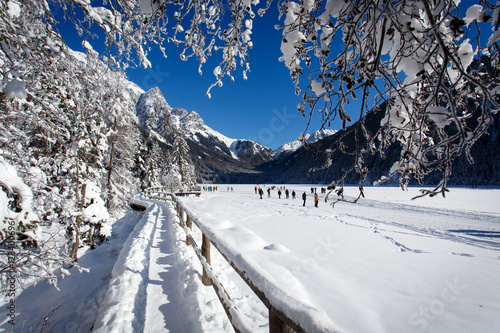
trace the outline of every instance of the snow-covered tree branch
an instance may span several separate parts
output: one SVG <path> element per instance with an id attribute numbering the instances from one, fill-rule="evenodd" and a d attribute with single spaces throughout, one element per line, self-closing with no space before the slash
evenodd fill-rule
<path id="1" fill-rule="evenodd" d="M 492 120 L 491 113 L 498 110 L 499 98 L 496 74 L 498 67 L 498 6 L 485 2 L 464 8 L 455 1 L 329 1 L 325 2 L 304 1 L 300 4 L 289 0 L 281 8 L 281 13 L 286 17 L 283 32 L 284 38 L 282 44 L 283 58 L 298 89 L 304 63 L 313 69 L 307 74 L 310 83 L 305 90 L 299 110 L 311 120 L 316 111 L 322 114 L 322 126 L 327 126 L 338 117 L 347 131 L 329 151 L 330 156 L 339 149 L 355 155 L 354 164 L 344 173 L 357 172 L 360 177 L 360 190 L 368 172 L 365 161 L 367 154 L 379 153 L 383 156 L 397 142 L 402 148 L 401 155 L 388 176 L 399 175 L 401 187 L 405 187 L 412 177 L 420 181 L 434 170 L 442 173 L 442 181 L 431 194 L 445 190 L 447 181 L 451 175 L 451 162 L 462 154 L 467 154 L 471 163 L 470 148 L 487 130 Z M 371 109 L 379 109 L 382 105 L 385 115 L 377 132 L 368 132 L 362 117 Z M 355 137 L 355 147 L 345 147 L 342 140 L 351 131 Z M 361 98 L 360 106 L 357 112 L 348 104 Z M 331 183 L 330 189 L 343 184 L 343 177 Z M 347 123 L 360 119 L 357 124 L 347 129 Z M 326 166 L 333 162 L 329 159 Z"/>

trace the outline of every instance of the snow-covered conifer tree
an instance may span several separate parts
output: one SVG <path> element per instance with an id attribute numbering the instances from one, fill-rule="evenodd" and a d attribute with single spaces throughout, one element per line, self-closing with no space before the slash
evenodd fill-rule
<path id="1" fill-rule="evenodd" d="M 189 155 L 189 147 L 185 141 L 183 132 L 179 131 L 176 136 L 173 146 L 168 172 L 165 178 L 167 187 L 171 188 L 173 190 L 183 189 L 192 187 L 196 185 L 196 176 L 194 166 Z"/>
<path id="2" fill-rule="evenodd" d="M 49 5 L 43 1 L 5 1 L 0 3 L 0 28 L 2 35 L 0 50 L 0 155 L 17 170 L 18 174 L 33 192 L 32 209 L 38 218 L 24 226 L 34 225 L 50 238 L 31 242 L 33 247 L 25 252 L 28 259 L 20 270 L 33 271 L 33 278 L 55 278 L 53 270 L 69 262 L 69 253 L 76 243 L 83 245 L 75 236 L 79 218 L 83 229 L 88 221 L 81 219 L 85 205 L 80 207 L 83 184 L 89 183 L 107 189 L 105 168 L 109 165 L 109 139 L 113 135 L 136 137 L 137 128 L 127 129 L 119 123 L 118 130 L 112 131 L 109 121 L 126 109 L 134 115 L 136 101 L 129 96 L 118 96 L 124 92 L 119 85 L 124 81 L 123 74 L 111 72 L 101 61 L 98 55 L 87 42 L 88 55 L 70 51 L 54 28 L 55 21 L 50 16 Z M 113 160 L 114 166 L 120 170 L 119 162 L 128 160 L 122 156 L 133 153 L 131 148 L 115 144 L 114 155 L 121 155 Z M 129 191 L 129 184 L 112 179 L 113 184 L 122 185 L 111 187 L 114 195 L 118 197 Z M 90 244 L 94 240 L 82 229 L 83 242 Z M 50 269 L 46 269 L 45 253 L 50 259 Z M 125 145 L 131 141 L 121 140 L 120 144 Z M 122 169 L 119 174 L 126 177 L 126 172 Z M 58 230 L 62 225 L 66 232 Z"/>
<path id="3" fill-rule="evenodd" d="M 146 187 L 154 187 L 161 186 L 161 175 L 165 171 L 161 169 L 162 161 L 162 154 L 161 150 L 157 141 L 150 137 L 149 138 L 147 144 L 148 149 L 146 159 L 146 169 L 145 180 Z"/>
<path id="4" fill-rule="evenodd" d="M 136 103 L 136 99 L 130 97 L 130 93 L 127 88 L 125 79 L 121 73 L 109 71 L 109 80 L 106 81 L 107 87 L 102 90 L 105 92 L 104 101 L 104 105 L 106 121 L 108 130 L 107 135 L 108 147 L 106 163 L 107 175 L 104 180 L 103 193 L 106 202 L 106 206 L 112 215 L 122 210 L 127 203 L 129 194 L 138 192 L 140 185 L 139 179 L 133 175 L 135 153 L 139 146 L 141 133 L 134 121 L 134 114 L 130 111 L 135 109 Z"/>
<path id="5" fill-rule="evenodd" d="M 134 158 L 133 162 L 132 173 L 139 182 L 139 186 L 141 190 L 148 188 L 148 185 L 146 180 L 147 174 L 147 164 L 146 164 L 148 153 L 147 144 L 145 139 L 142 136 L 138 143 L 138 147 L 134 154 Z"/>

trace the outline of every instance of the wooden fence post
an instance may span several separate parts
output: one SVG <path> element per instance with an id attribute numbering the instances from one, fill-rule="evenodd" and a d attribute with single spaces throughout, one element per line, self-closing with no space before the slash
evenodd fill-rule
<path id="1" fill-rule="evenodd" d="M 192 230 L 192 220 L 190 216 L 188 214 L 187 217 L 186 224 L 189 229 Z M 191 245 L 191 243 L 190 239 L 188 235 L 186 235 L 186 243 L 187 245 Z"/>
<path id="2" fill-rule="evenodd" d="M 210 265 L 211 262 L 210 257 L 210 240 L 203 233 L 202 238 L 202 248 L 201 253 L 202 251 L 202 255 L 206 260 L 206 262 Z M 205 269 L 205 267 L 203 267 L 203 273 L 202 280 L 203 284 L 207 286 L 211 285 L 211 280 L 207 273 Z"/>
<path id="3" fill-rule="evenodd" d="M 283 322 L 279 316 L 277 314 L 275 309 L 271 306 L 269 309 L 269 332 L 272 333 L 290 333 L 294 332 L 287 324 Z"/>
<path id="4" fill-rule="evenodd" d="M 180 207 L 179 217 L 180 221 L 180 223 L 179 221 L 181 227 L 184 227 L 184 211 L 182 207 Z"/>

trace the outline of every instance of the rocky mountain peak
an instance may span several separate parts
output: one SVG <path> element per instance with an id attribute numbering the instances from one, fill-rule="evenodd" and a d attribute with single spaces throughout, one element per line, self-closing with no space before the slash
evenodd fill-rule
<path id="1" fill-rule="evenodd" d="M 187 116 L 188 114 L 187 110 L 183 108 L 172 108 L 171 111 L 170 111 L 173 116 L 176 116 L 180 118 L 181 119 Z"/>
<path id="2" fill-rule="evenodd" d="M 298 139 L 293 140 L 293 141 L 286 143 L 279 147 L 274 151 L 276 158 L 285 156 L 299 149 L 303 146 L 303 142 Z M 318 130 L 311 134 L 306 134 L 304 138 L 308 144 L 311 144 L 327 137 L 334 135 L 338 131 L 330 129 L 324 129 L 322 130 Z"/>
<path id="3" fill-rule="evenodd" d="M 183 125 L 183 129 L 184 128 L 188 130 L 203 130 L 207 128 L 207 126 L 204 122 L 200 115 L 194 111 L 192 111 L 184 117 L 181 121 Z"/>
<path id="4" fill-rule="evenodd" d="M 191 157 L 201 178 L 211 177 L 216 174 L 239 173 L 251 172 L 256 165 L 273 160 L 274 154 L 272 150 L 257 143 L 249 140 L 239 140 L 229 138 L 207 126 L 199 114 L 194 111 L 189 112 L 182 108 L 172 108 L 166 101 L 159 88 L 155 87 L 142 94 L 137 105 L 137 115 L 141 125 L 144 129 L 153 131 L 160 141 L 172 142 L 172 138 L 178 130 L 183 129 L 185 134 L 185 138 L 190 148 Z"/>
<path id="5" fill-rule="evenodd" d="M 141 125 L 144 129 L 153 130 L 160 133 L 169 134 L 164 131 L 171 132 L 167 129 L 172 126 L 172 120 L 171 111 L 172 109 L 165 99 L 158 87 L 155 87 L 142 94 L 139 99 L 136 108 L 137 116 Z"/>

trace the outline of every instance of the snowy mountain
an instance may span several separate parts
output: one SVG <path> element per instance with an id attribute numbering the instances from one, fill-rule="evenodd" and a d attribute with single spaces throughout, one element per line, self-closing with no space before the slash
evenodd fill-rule
<path id="1" fill-rule="evenodd" d="M 158 133 L 160 137 L 167 137 L 173 135 L 173 119 L 172 108 L 165 100 L 159 88 L 155 87 L 144 93 L 139 98 L 136 109 L 139 121 L 142 128 Z"/>
<path id="2" fill-rule="evenodd" d="M 289 154 L 294 152 L 303 146 L 303 142 L 298 139 L 289 142 L 282 145 L 274 150 L 276 160 L 277 158 L 283 157 Z M 306 143 L 311 144 L 320 140 L 327 137 L 334 135 L 338 130 L 324 129 L 323 130 L 319 130 L 311 134 L 305 134 Z"/>
<path id="3" fill-rule="evenodd" d="M 137 106 L 137 116 L 142 128 L 162 143 L 171 144 L 176 133 L 182 132 L 190 148 L 191 158 L 195 165 L 199 178 L 205 180 L 227 180 L 231 173 L 253 173 L 253 167 L 274 159 L 274 154 L 271 149 L 249 140 L 228 138 L 205 124 L 199 114 L 194 111 L 189 112 L 182 108 L 172 108 L 165 99 L 159 88 L 155 87 L 140 96 Z"/>
<path id="4" fill-rule="evenodd" d="M 182 130 L 189 147 L 191 156 L 199 181 L 226 183 L 271 183 L 275 182 L 292 183 L 326 183 L 341 175 L 346 165 L 352 165 L 352 156 L 337 151 L 332 157 L 332 163 L 327 169 L 311 173 L 310 170 L 322 166 L 326 159 L 326 150 L 331 147 L 342 132 L 326 129 L 304 136 L 311 148 L 305 149 L 299 139 L 286 143 L 274 151 L 253 141 L 229 138 L 206 125 L 200 115 L 194 111 L 189 112 L 182 108 L 172 108 L 167 102 L 158 88 L 154 88 L 141 95 L 137 104 L 137 116 L 142 128 L 163 145 L 164 154 L 170 148 L 176 133 Z M 490 172 L 486 170 L 496 170 L 497 158 L 489 158 L 500 154 L 497 146 L 498 136 L 493 134 L 498 132 L 498 115 L 491 128 L 491 135 L 482 137 L 481 142 L 473 147 L 472 154 L 476 163 L 471 165 L 463 158 L 459 158 L 454 164 L 453 176 L 449 184 L 497 184 L 499 180 L 496 172 Z M 371 169 L 367 179 L 371 183 L 387 173 L 400 153 L 400 146 L 394 146 L 387 154 L 386 159 L 374 154 L 367 157 Z M 379 129 L 382 112 L 375 113 L 369 112 L 364 118 L 368 128 L 373 134 Z M 353 148 L 355 138 L 351 134 L 342 140 L 349 146 Z M 354 177 L 344 179 L 348 183 L 356 183 L 358 178 Z M 437 178 L 430 174 L 428 178 L 429 183 L 437 182 Z"/>

